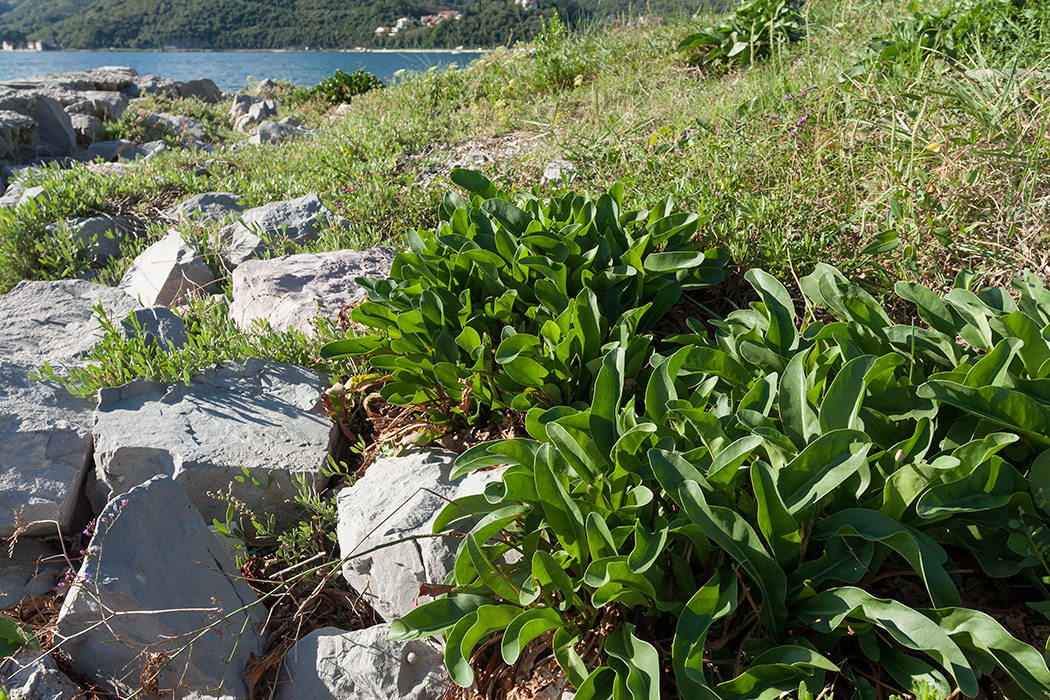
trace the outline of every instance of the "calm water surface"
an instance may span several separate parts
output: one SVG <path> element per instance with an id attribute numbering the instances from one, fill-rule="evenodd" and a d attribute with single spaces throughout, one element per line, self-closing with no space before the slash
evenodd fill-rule
<path id="1" fill-rule="evenodd" d="M 151 74 L 182 81 L 210 77 L 223 91 L 232 92 L 247 87 L 248 79 L 259 80 L 266 78 L 288 81 L 302 85 L 314 85 L 338 69 L 347 72 L 363 69 L 387 81 L 398 70 L 422 71 L 435 66 L 444 67 L 454 63 L 462 67 L 482 55 L 476 52 L 449 53 L 445 52 L 394 53 L 382 52 L 307 52 L 303 51 L 269 52 L 260 51 L 200 52 L 162 51 L 150 52 L 119 51 L 19 52 L 0 52 L 0 81 L 45 74 L 89 69 L 105 66 L 131 66 L 142 75 Z"/>

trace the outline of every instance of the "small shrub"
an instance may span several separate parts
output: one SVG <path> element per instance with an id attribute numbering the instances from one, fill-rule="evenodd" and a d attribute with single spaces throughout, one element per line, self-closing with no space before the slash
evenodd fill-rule
<path id="1" fill-rule="evenodd" d="M 460 686 L 474 682 L 473 659 L 491 670 L 493 658 L 474 656 L 485 646 L 512 666 L 531 643 L 552 652 L 581 700 L 670 697 L 727 700 L 815 696 L 866 697 L 927 686 L 917 697 L 978 696 L 978 677 L 991 676 L 1008 697 L 1042 697 L 1050 686 L 1050 672 L 1040 651 L 1013 635 L 1027 636 L 1023 622 L 1010 628 L 963 602 L 974 591 L 996 591 L 1018 616 L 1046 615 L 1050 568 L 1050 409 L 1047 405 L 1050 341 L 1040 333 L 1050 320 L 1050 294 L 1031 274 L 1015 282 L 1017 300 L 1001 288 L 970 292 L 965 279 L 943 298 L 917 284 L 899 283 L 897 294 L 915 305 L 926 326 L 894 324 L 877 301 L 832 268 L 822 264 L 800 283 L 809 304 L 826 309 L 829 321 L 800 325 L 788 290 L 763 271 L 747 273 L 760 299 L 719 323 L 713 338 L 703 331 L 679 337 L 680 350 L 651 358 L 653 372 L 642 394 L 627 392 L 628 356 L 621 347 L 606 354 L 595 377 L 592 405 L 529 412 L 525 424 L 531 437 L 476 445 L 456 459 L 452 479 L 476 469 L 507 465 L 498 484 L 448 505 L 437 517 L 433 531 L 463 533 L 446 595 L 391 623 L 394 640 L 444 634 L 446 667 Z"/>
<path id="2" fill-rule="evenodd" d="M 471 193 L 471 201 L 455 194 L 447 195 L 439 213 L 441 222 L 436 230 L 409 233 L 410 251 L 397 255 L 388 280 L 357 279 L 369 296 L 350 316 L 372 334 L 335 342 L 322 349 L 323 358 L 371 355 L 371 366 L 391 376 L 380 392 L 389 403 L 419 406 L 435 423 L 478 424 L 499 420 L 501 412 L 572 404 L 587 397 L 605 350 L 613 344 L 626 350 L 630 375 L 641 370 L 649 357 L 652 326 L 687 292 L 721 282 L 727 257 L 719 248 L 704 252 L 693 239 L 702 218 L 697 214 L 674 213 L 668 199 L 652 211 L 621 211 L 622 188 L 616 188 L 596 201 L 573 193 L 544 202 L 529 193 L 512 198 L 476 172 L 454 169 L 451 179 Z"/>
<path id="3" fill-rule="evenodd" d="M 800 41 L 806 37 L 807 21 L 800 9 L 802 3 L 795 0 L 743 0 L 731 14 L 719 23 L 687 37 L 679 43 L 678 49 L 689 53 L 695 63 L 709 65 L 734 63 L 747 67 L 778 52 L 783 45 Z"/>
<path id="4" fill-rule="evenodd" d="M 312 89 L 313 94 L 334 105 L 342 104 L 351 102 L 354 97 L 374 90 L 386 87 L 382 80 L 370 73 L 359 69 L 350 74 L 338 70 L 331 76 L 325 79 Z"/>

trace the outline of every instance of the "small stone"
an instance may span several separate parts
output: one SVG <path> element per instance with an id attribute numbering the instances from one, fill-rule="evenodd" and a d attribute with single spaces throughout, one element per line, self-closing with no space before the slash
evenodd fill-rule
<path id="1" fill-rule="evenodd" d="M 213 292 L 215 279 L 213 273 L 194 248 L 186 242 L 180 232 L 172 229 L 161 240 L 149 247 L 135 259 L 118 286 L 133 298 L 146 307 L 159 306 L 171 307 L 187 295 Z"/>

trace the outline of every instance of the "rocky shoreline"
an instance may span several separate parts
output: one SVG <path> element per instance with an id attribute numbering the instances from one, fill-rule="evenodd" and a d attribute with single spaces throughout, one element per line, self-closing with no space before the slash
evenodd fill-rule
<path id="1" fill-rule="evenodd" d="M 187 386 L 137 380 L 86 399 L 30 376 L 46 364 L 55 368 L 79 367 L 101 333 L 98 308 L 147 342 L 178 349 L 187 343 L 187 331 L 175 310 L 188 296 L 221 293 L 214 275 L 194 243 L 174 228 L 138 255 L 116 288 L 85 280 L 23 281 L 0 299 L 0 517 L 0 535 L 10 539 L 0 558 L 0 609 L 15 618 L 32 608 L 57 610 L 42 652 L 26 648 L 0 663 L 0 682 L 17 698 L 73 699 L 90 687 L 116 696 L 249 698 L 261 681 L 252 671 L 272 646 L 269 606 L 242 580 L 225 539 L 212 526 L 226 518 L 226 504 L 214 494 L 227 494 L 257 512 L 272 512 L 278 502 L 236 477 L 247 475 L 268 483 L 273 492 L 289 495 L 302 479 L 321 491 L 329 486 L 320 469 L 341 440 L 322 404 L 326 378 L 315 371 L 258 360 L 224 364 L 195 375 Z M 449 481 L 453 454 L 417 451 L 376 461 L 364 478 L 339 493 L 339 549 L 347 584 L 368 598 L 378 624 L 354 630 L 325 627 L 303 635 L 281 660 L 274 698 L 438 699 L 449 686 L 440 648 L 429 642 L 388 642 L 387 623 L 420 601 L 420 584 L 441 583 L 450 569 L 458 540 L 427 539 L 424 547 L 401 539 L 425 534 L 448 498 L 479 492 L 498 472 Z M 192 220 L 213 226 L 222 263 L 232 274 L 230 318 L 248 332 L 261 320 L 276 328 L 312 332 L 316 318 L 331 319 L 364 294 L 352 279 L 387 275 L 394 250 L 381 248 L 287 255 L 276 242 L 303 244 L 340 221 L 314 194 L 246 209 L 238 193 L 216 192 L 193 196 L 160 213 L 160 222 Z M 0 147 L 10 181 L 0 206 L 15 207 L 51 195 L 43 188 L 18 183 L 20 169 L 52 161 L 128 167 L 161 151 L 163 146 L 94 141 L 98 125 L 121 115 L 133 98 L 161 91 L 211 102 L 230 99 L 232 125 L 261 134 L 269 123 L 298 136 L 308 133 L 297 125 L 272 122 L 276 107 L 260 96 L 224 96 L 209 80 L 177 83 L 119 67 L 0 84 Z M 121 239 L 137 235 L 135 226 L 115 215 L 52 222 L 80 235 L 99 259 L 119 255 Z M 158 114 L 194 148 L 210 148 L 184 116 Z"/>

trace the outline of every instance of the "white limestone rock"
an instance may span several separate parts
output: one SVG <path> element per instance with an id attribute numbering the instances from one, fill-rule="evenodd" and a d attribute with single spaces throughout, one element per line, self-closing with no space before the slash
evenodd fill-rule
<path id="1" fill-rule="evenodd" d="M 368 594 L 371 605 L 386 621 L 402 616 L 431 598 L 420 595 L 420 583 L 441 584 L 453 566 L 455 553 L 461 538 L 439 537 L 407 541 L 360 556 L 348 558 L 376 547 L 412 536 L 431 534 L 433 521 L 450 499 L 483 493 L 486 484 L 499 480 L 502 471 L 474 472 L 452 482 L 449 478 L 455 454 L 433 450 L 418 450 L 396 457 L 381 458 L 371 465 L 361 479 L 340 491 L 337 498 L 338 516 L 337 531 L 341 556 L 348 559 L 343 566 L 343 575 L 354 589 Z"/>
<path id="2" fill-rule="evenodd" d="M 365 297 L 365 291 L 353 281 L 359 277 L 387 278 L 395 252 L 391 248 L 380 246 L 363 251 L 346 250 L 326 253 L 292 255 L 264 260 L 248 260 L 234 269 L 232 287 L 233 300 L 230 306 L 230 315 L 235 324 L 244 331 L 250 329 L 259 321 L 267 322 L 274 330 L 296 329 L 309 334 L 314 333 L 315 319 L 321 318 L 334 321 L 343 307 L 357 303 Z"/>
<path id="3" fill-rule="evenodd" d="M 42 540 L 30 538 L 20 538 L 15 544 L 13 552 L 10 552 L 6 542 L 0 550 L 0 610 L 9 607 L 24 599 L 49 593 L 56 584 L 66 567 L 61 550 Z"/>
<path id="4" fill-rule="evenodd" d="M 304 243 L 315 239 L 326 224 L 342 222 L 339 218 L 324 206 L 317 194 L 309 194 L 295 199 L 273 202 L 245 211 L 239 221 L 220 229 L 217 242 L 227 265 L 231 270 L 246 260 L 260 255 L 267 250 L 279 250 L 284 247 L 281 242 Z"/>
<path id="5" fill-rule="evenodd" d="M 241 202 L 242 197 L 237 194 L 226 192 L 208 192 L 195 195 L 184 201 L 160 213 L 164 218 L 174 221 L 192 220 L 216 222 L 231 218 L 244 211 L 245 207 Z"/>
<path id="6" fill-rule="evenodd" d="M 214 519 L 225 521 L 227 503 L 208 494 L 231 493 L 257 512 L 274 507 L 264 491 L 252 485 L 234 482 L 244 469 L 265 483 L 272 471 L 275 491 L 294 495 L 293 478 L 299 473 L 320 487 L 326 482 L 319 472 L 326 459 L 333 426 L 320 401 L 326 378 L 311 370 L 252 359 L 243 365 L 228 363 L 193 376 L 191 385 L 179 383 L 171 387 L 139 379 L 121 387 L 101 389 L 94 425 L 94 483 L 88 487 L 88 498 L 95 507 L 112 497 L 159 474 L 175 478 L 209 523 Z"/>
<path id="7" fill-rule="evenodd" d="M 246 583 L 239 578 L 234 564 L 179 485 L 168 477 L 158 477 L 134 488 L 105 505 L 77 578 L 60 610 L 55 641 L 68 656 L 73 670 L 89 677 L 121 698 L 131 696 L 151 674 L 146 670 L 152 658 L 167 663 L 155 678 L 162 696 L 192 699 L 214 698 L 244 700 L 249 692 L 241 676 L 252 654 L 262 654 L 266 612 Z"/>
<path id="8" fill-rule="evenodd" d="M 277 687 L 274 700 L 430 700 L 440 700 L 451 683 L 444 669 L 443 652 L 425 641 L 396 642 L 388 641 L 389 625 L 381 624 L 362 630 L 348 632 L 331 627 L 316 630 L 298 641 L 284 656 L 284 673 Z"/>
<path id="9" fill-rule="evenodd" d="M 117 286 L 146 307 L 159 306 L 171 307 L 188 295 L 213 292 L 215 285 L 214 275 L 196 249 L 186 242 L 179 231 L 172 229 L 159 241 L 150 246 L 137 257 Z"/>

